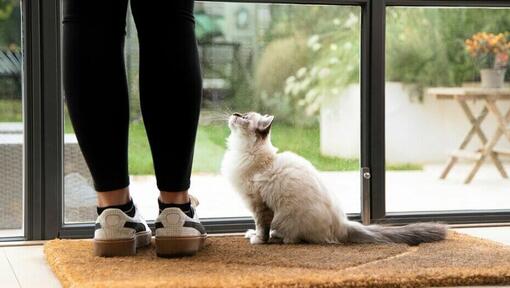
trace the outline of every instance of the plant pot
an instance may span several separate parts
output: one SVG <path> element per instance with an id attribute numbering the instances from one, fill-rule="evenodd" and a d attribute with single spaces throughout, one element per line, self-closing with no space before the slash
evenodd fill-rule
<path id="1" fill-rule="evenodd" d="M 506 69 L 481 69 L 480 73 L 481 75 L 481 87 L 486 88 L 499 88 L 503 87 L 504 83 L 504 80 Z"/>

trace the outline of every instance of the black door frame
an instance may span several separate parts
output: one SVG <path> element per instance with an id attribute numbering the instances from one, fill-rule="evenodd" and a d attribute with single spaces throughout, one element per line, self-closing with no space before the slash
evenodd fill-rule
<path id="1" fill-rule="evenodd" d="M 22 0 L 22 26 L 23 68 L 24 142 L 24 189 L 25 193 L 24 202 L 24 224 L 25 240 L 50 239 L 55 237 L 59 234 L 61 219 L 61 200 L 63 179 L 62 175 L 63 159 L 62 152 L 63 146 L 62 105 L 60 81 L 60 26 L 59 21 L 60 15 L 59 0 Z"/>
<path id="2" fill-rule="evenodd" d="M 23 22 L 23 46 L 24 60 L 23 87 L 25 138 L 24 150 L 25 156 L 24 180 L 25 184 L 25 237 L 0 239 L 5 240 L 38 239 L 91 237 L 93 233 L 92 223 L 76 224 L 63 224 L 63 99 L 61 91 L 60 28 L 60 0 L 22 0 Z M 361 10 L 361 92 L 361 147 L 360 172 L 362 207 L 362 215 L 350 215 L 352 219 L 369 223 L 375 222 L 379 223 L 402 224 L 419 221 L 442 221 L 453 224 L 510 222 L 510 210 L 502 211 L 456 211 L 448 212 L 386 213 L 385 204 L 385 64 L 385 17 L 386 7 L 395 6 L 456 7 L 510 7 L 510 0 L 276 0 L 268 0 L 236 1 L 229 0 L 221 2 L 232 2 L 343 5 L 359 6 Z M 253 226 L 253 221 L 249 218 L 229 218 L 204 219 L 205 227 L 212 233 L 239 232 Z"/>
<path id="3" fill-rule="evenodd" d="M 372 163 L 378 173 L 372 183 L 371 196 L 371 222 L 376 223 L 396 224 L 399 225 L 427 221 L 438 221 L 447 223 L 460 225 L 469 224 L 478 224 L 483 225 L 501 223 L 510 223 L 510 210 L 487 210 L 465 211 L 460 210 L 452 211 L 442 211 L 438 212 L 432 211 L 387 213 L 385 202 L 386 197 L 385 174 L 384 163 L 385 165 L 385 111 L 384 78 L 379 74 L 384 74 L 384 54 L 383 52 L 382 61 L 374 66 L 369 67 L 378 71 L 377 77 L 372 86 L 383 90 L 381 100 L 372 98 L 377 104 L 372 106 L 377 112 L 371 111 L 372 122 L 371 136 L 377 140 L 369 143 L 376 146 L 372 146 L 371 155 L 378 158 Z M 387 7 L 460 7 L 483 8 L 510 7 L 510 0 L 372 0 L 382 6 L 377 10 L 375 18 L 383 17 Z M 382 40 L 377 41 L 384 52 L 385 37 L 383 33 Z M 385 32 L 385 20 L 379 24 L 383 27 L 381 33 Z M 383 82 L 381 86 L 379 81 Z"/>

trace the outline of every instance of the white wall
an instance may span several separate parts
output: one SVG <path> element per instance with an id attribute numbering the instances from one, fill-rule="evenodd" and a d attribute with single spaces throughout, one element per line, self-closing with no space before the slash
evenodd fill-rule
<path id="1" fill-rule="evenodd" d="M 459 105 L 452 100 L 439 100 L 429 96 L 424 96 L 422 101 L 410 96 L 409 90 L 399 83 L 389 82 L 386 86 L 386 155 L 387 163 L 444 163 L 452 150 L 456 149 L 469 130 L 470 125 Z M 331 97 L 322 104 L 321 111 L 321 152 L 326 155 L 352 158 L 359 157 L 360 137 L 360 92 L 359 84 L 352 84 L 341 94 Z M 496 120 L 489 114 L 482 126 L 486 135 L 489 140 L 496 128 Z M 500 148 L 510 149 L 508 142 L 502 137 L 498 145 Z M 499 107 L 503 114 L 509 108 L 509 103 L 499 102 Z M 476 112 L 482 109 L 482 101 L 471 102 Z M 473 143 L 479 144 L 478 138 L 474 138 Z"/>
<path id="2" fill-rule="evenodd" d="M 341 94 L 328 97 L 321 105 L 320 116 L 320 133 L 321 153 L 325 155 L 345 157 L 346 158 L 359 158 L 360 151 L 360 86 L 354 84 L 347 87 Z"/>

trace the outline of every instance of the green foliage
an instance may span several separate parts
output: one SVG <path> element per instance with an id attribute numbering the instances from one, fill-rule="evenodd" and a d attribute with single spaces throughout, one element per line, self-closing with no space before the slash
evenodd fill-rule
<path id="1" fill-rule="evenodd" d="M 308 42 L 308 46 L 312 55 L 312 61 L 305 67 L 301 68 L 292 76 L 286 80 L 285 94 L 290 95 L 295 98 L 299 98 L 298 105 L 302 107 L 307 115 L 314 115 L 319 112 L 322 101 L 326 97 L 339 94 L 341 90 L 349 84 L 354 83 L 359 81 L 359 53 L 360 49 L 359 32 L 360 22 L 359 15 L 359 11 L 345 11 L 349 13 L 340 18 L 336 14 L 336 17 L 329 19 L 329 26 L 336 28 L 322 31 L 309 37 Z"/>
<path id="2" fill-rule="evenodd" d="M 298 99 L 283 93 L 287 77 L 288 78 L 307 63 L 308 59 L 308 53 L 306 45 L 306 40 L 302 37 L 295 37 L 291 36 L 286 38 L 277 39 L 271 42 L 267 45 L 258 62 L 255 77 L 256 94 L 258 96 L 260 110 L 266 113 L 277 114 L 282 121 L 289 123 L 297 123 L 302 117 L 301 109 L 296 103 Z"/>
<path id="3" fill-rule="evenodd" d="M 256 95 L 265 111 L 269 111 L 278 115 L 280 120 L 286 123 L 301 126 L 308 126 L 315 125 L 318 121 L 316 116 L 323 98 L 333 94 L 337 94 L 341 88 L 352 82 L 357 82 L 359 78 L 359 44 L 360 10 L 356 7 L 296 6 L 275 6 L 271 7 L 272 22 L 269 29 L 264 36 L 264 41 L 268 43 L 258 65 L 256 82 L 257 88 Z"/>
<path id="4" fill-rule="evenodd" d="M 397 81 L 415 85 L 418 94 L 424 86 L 456 86 L 466 82 L 479 81 L 479 70 L 473 60 L 466 53 L 464 40 L 481 31 L 499 33 L 510 31 L 510 19 L 508 9 L 472 9 L 416 8 L 388 8 L 387 12 L 386 51 L 386 80 Z M 276 92 L 267 95 L 259 93 L 260 98 L 272 98 L 283 103 L 278 109 L 285 115 L 299 111 L 304 112 L 297 119 L 304 119 L 308 116 L 317 114 L 323 99 L 331 95 L 336 95 L 348 85 L 359 81 L 359 71 L 360 45 L 359 36 L 360 30 L 359 9 L 343 7 L 337 10 L 329 7 L 313 6 L 302 10 L 298 7 L 278 7 L 273 10 L 273 19 L 271 29 L 265 38 L 272 39 L 298 34 L 303 35 L 308 39 L 309 54 L 307 63 L 297 69 L 293 75 L 287 78 L 282 96 Z M 510 79 L 509 72 L 506 79 Z"/>
<path id="5" fill-rule="evenodd" d="M 255 78 L 256 87 L 259 93 L 266 93 L 271 95 L 283 91 L 285 80 L 292 75 L 300 68 L 307 63 L 306 39 L 291 36 L 286 38 L 277 39 L 269 43 L 262 54 L 258 63 Z"/>
<path id="6" fill-rule="evenodd" d="M 15 7 L 19 6 L 19 1 L 17 0 L 0 0 L 0 21 L 5 21 L 5 20 L 10 18 L 15 8 Z"/>
<path id="7" fill-rule="evenodd" d="M 420 8 L 387 8 L 386 58 L 387 62 L 386 79 L 390 81 L 397 81 L 416 84 L 420 88 L 428 86 L 457 86 L 464 82 L 475 81 L 479 80 L 479 73 L 474 62 L 466 53 L 464 41 L 477 32 L 487 32 L 500 33 L 510 30 L 510 18 L 508 9 L 462 9 Z"/>
<path id="8" fill-rule="evenodd" d="M 21 18 L 20 13 L 19 0 L 0 0 L 0 50 L 4 50 L 19 51 L 21 46 Z M 0 78 L 0 99 L 21 99 L 21 84 L 18 79 L 6 78 Z M 7 113 L 6 116 L 0 116 L 1 117 L 13 117 L 12 113 Z M 5 113 L 7 112 L 1 111 Z"/>
<path id="9" fill-rule="evenodd" d="M 0 48 L 7 48 L 13 50 L 18 50 L 21 45 L 21 21 L 20 0 L 0 0 Z"/>

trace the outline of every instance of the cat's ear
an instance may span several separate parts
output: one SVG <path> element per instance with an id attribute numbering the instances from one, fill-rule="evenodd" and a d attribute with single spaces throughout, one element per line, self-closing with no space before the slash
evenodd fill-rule
<path id="1" fill-rule="evenodd" d="M 268 134 L 270 130 L 274 117 L 273 115 L 264 115 L 258 122 L 257 131 L 259 135 L 263 136 L 261 137 L 266 137 Z"/>

